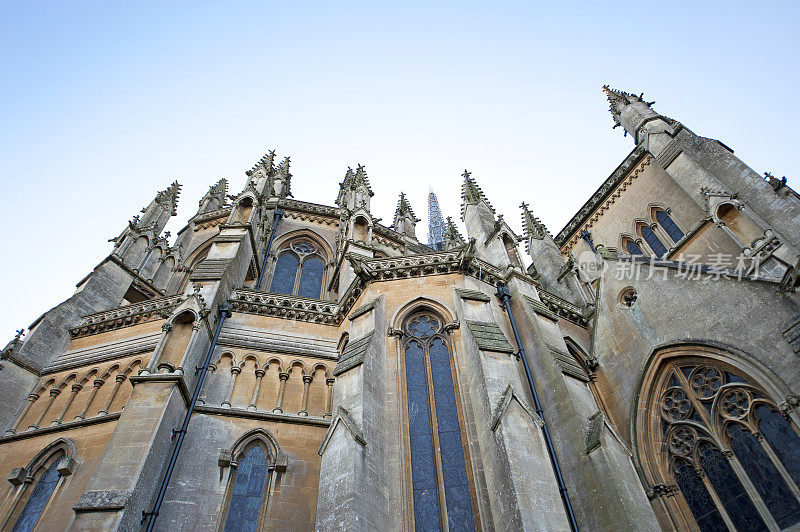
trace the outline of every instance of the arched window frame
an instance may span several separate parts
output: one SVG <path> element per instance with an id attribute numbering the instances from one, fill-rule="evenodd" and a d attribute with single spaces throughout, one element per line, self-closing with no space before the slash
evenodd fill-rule
<path id="1" fill-rule="evenodd" d="M 800 437 L 800 418 L 790 407 L 784 408 L 786 399 L 791 393 L 787 386 L 774 374 L 750 356 L 732 349 L 692 341 L 662 347 L 655 350 L 646 366 L 636 395 L 640 398 L 634 409 L 632 428 L 635 450 L 634 459 L 656 508 L 662 510 L 673 527 L 679 529 L 697 529 L 697 524 L 686 500 L 677 484 L 674 467 L 677 460 L 670 449 L 672 427 L 683 424 L 698 431 L 698 442 L 709 441 L 727 458 L 732 470 L 767 527 L 776 527 L 775 521 L 751 481 L 742 479 L 742 475 L 747 476 L 737 456 L 731 449 L 727 429 L 734 424 L 752 429 L 755 423 L 753 413 L 758 405 L 767 405 L 786 419 L 794 433 Z M 706 425 L 710 430 L 701 431 L 698 424 L 689 419 L 675 422 L 667 429 L 663 428 L 665 421 L 661 415 L 662 397 L 671 387 L 670 379 L 672 375 L 681 380 L 689 381 L 693 376 L 678 368 L 685 366 L 714 367 L 737 377 L 718 388 L 708 411 L 712 421 Z M 723 395 L 738 388 L 747 390 L 751 397 L 750 410 L 741 420 L 731 419 L 719 422 L 719 413 Z M 777 468 L 789 488 L 784 470 Z M 718 511 L 722 504 L 715 502 Z M 724 513 L 720 512 L 723 519 L 728 519 Z M 703 480 L 705 474 L 701 472 L 699 476 Z M 773 455 L 771 463 L 776 463 Z"/>
<path id="2" fill-rule="evenodd" d="M 59 438 L 37 453 L 26 466 L 13 470 L 9 478 L 12 484 L 18 486 L 16 495 L 10 511 L 5 517 L 0 525 L 0 530 L 13 529 L 29 501 L 38 483 L 50 467 L 56 467 L 58 471 L 58 480 L 48 496 L 46 503 L 34 522 L 34 527 L 41 517 L 54 497 L 59 491 L 64 479 L 74 473 L 77 467 L 75 443 L 69 438 Z"/>
<path id="3" fill-rule="evenodd" d="M 276 270 L 279 258 L 286 253 L 293 255 L 298 261 L 296 272 L 291 294 L 285 294 L 298 296 L 299 291 L 302 279 L 304 265 L 309 261 L 315 259 L 319 260 L 322 265 L 322 272 L 320 286 L 320 294 L 314 299 L 322 299 L 325 292 L 326 280 L 328 272 L 328 266 L 327 249 L 319 240 L 306 233 L 291 236 L 279 244 L 273 264 L 272 276 L 269 286 L 271 291 L 275 276 L 277 272 Z M 314 246 L 314 250 L 309 253 L 304 253 L 295 249 L 295 245 L 304 241 L 308 241 Z"/>
<path id="4" fill-rule="evenodd" d="M 239 463 L 253 447 L 257 446 L 261 448 L 265 455 L 268 471 L 262 491 L 259 515 L 256 530 L 260 530 L 264 528 L 269 500 L 272 496 L 276 481 L 276 476 L 286 472 L 288 463 L 287 457 L 282 451 L 277 441 L 271 433 L 261 428 L 249 431 L 239 438 L 229 450 L 221 450 L 219 461 L 220 467 L 229 469 L 227 486 L 220 514 L 219 531 L 223 532 L 226 528 L 231 502 L 233 498 Z"/>
<path id="5" fill-rule="evenodd" d="M 671 209 L 658 206 L 651 206 L 651 219 L 656 227 L 656 234 L 660 236 L 662 243 L 669 242 L 676 244 L 682 240 L 687 234 L 685 230 L 676 222 Z M 678 232 L 680 232 L 680 236 L 671 234 L 668 229 L 661 223 L 663 222 L 657 218 L 659 213 L 663 213 L 675 227 Z"/>
<path id="6" fill-rule="evenodd" d="M 644 256 L 644 252 L 641 245 L 641 240 L 629 235 L 622 235 L 620 242 L 620 248 L 622 251 L 624 253 L 632 255 L 640 255 Z M 631 253 L 628 247 L 629 242 L 637 247 L 640 253 Z"/>
<path id="7" fill-rule="evenodd" d="M 665 258 L 668 254 L 670 248 L 664 243 L 663 239 L 657 231 L 657 223 L 637 222 L 636 227 L 636 234 L 643 240 L 647 247 L 656 258 Z M 646 236 L 647 231 L 651 232 L 654 240 L 649 242 Z M 659 254 L 659 249 L 655 241 L 665 250 Z"/>
<path id="8" fill-rule="evenodd" d="M 447 321 L 451 314 L 436 302 L 411 303 L 398 313 L 394 322 L 399 327 L 395 330 L 399 339 L 398 345 L 400 366 L 399 371 L 402 375 L 401 388 L 404 441 L 406 460 L 406 480 L 410 492 L 413 492 L 413 481 L 410 439 L 411 433 L 409 415 L 409 402 L 406 375 L 406 349 L 411 342 L 415 341 L 423 345 L 428 396 L 429 418 L 431 425 L 437 493 L 440 516 L 440 528 L 445 530 L 442 520 L 446 518 L 446 502 L 441 460 L 433 383 L 431 379 L 430 347 L 436 339 L 441 340 L 447 349 L 448 353 L 464 461 L 472 513 L 473 523 L 480 523 L 473 472 L 469 466 L 471 462 L 466 431 L 466 419 L 459 386 L 458 372 L 453 342 L 450 333 L 455 321 Z M 407 325 L 414 318 L 423 315 L 432 317 L 440 324 L 435 333 L 428 337 L 421 339 L 408 334 Z M 407 513 L 410 524 L 415 522 L 414 502 L 412 495 L 407 501 Z"/>

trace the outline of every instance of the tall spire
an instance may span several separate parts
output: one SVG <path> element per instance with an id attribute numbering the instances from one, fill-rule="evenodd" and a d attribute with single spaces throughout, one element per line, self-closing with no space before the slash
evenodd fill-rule
<path id="1" fill-rule="evenodd" d="M 199 202 L 198 214 L 215 210 L 220 208 L 225 205 L 228 187 L 228 183 L 226 179 L 222 178 L 215 184 L 210 187 L 208 191 Z"/>
<path id="2" fill-rule="evenodd" d="M 660 115 L 653 110 L 652 106 L 655 102 L 649 102 L 644 100 L 643 93 L 637 95 L 612 88 L 605 84 L 602 89 L 606 96 L 610 105 L 609 109 L 615 123 L 614 128 L 622 126 L 626 136 L 629 134 L 634 137 L 635 142 L 639 142 L 638 134 L 643 126 L 648 122 L 658 119 L 664 119 Z"/>
<path id="3" fill-rule="evenodd" d="M 175 216 L 177 213 L 177 207 L 181 186 L 178 181 L 174 181 L 168 188 L 162 191 L 158 192 L 155 201 L 169 210 L 171 216 Z"/>
<path id="4" fill-rule="evenodd" d="M 482 190 L 471 176 L 471 172 L 466 169 L 462 175 L 464 179 L 462 186 L 462 206 L 461 211 L 462 219 L 464 219 L 467 204 L 474 204 L 485 203 L 493 215 L 496 214 L 494 209 L 485 196 Z"/>
<path id="5" fill-rule="evenodd" d="M 401 192 L 396 209 L 392 226 L 394 230 L 411 237 L 416 238 L 415 229 L 416 222 L 421 221 L 416 216 L 404 193 Z"/>
<path id="6" fill-rule="evenodd" d="M 520 206 L 522 210 L 523 233 L 526 238 L 526 248 L 529 253 L 530 251 L 530 239 L 542 240 L 547 236 L 552 237 L 546 227 L 539 218 L 533 215 L 529 208 L 528 204 L 524 202 Z"/>
<path id="7" fill-rule="evenodd" d="M 447 217 L 446 221 L 446 225 L 444 233 L 444 249 L 448 250 L 465 244 L 465 240 L 461 235 L 451 217 Z"/>
<path id="8" fill-rule="evenodd" d="M 438 199 L 432 189 L 429 191 L 428 206 L 429 222 L 428 241 L 428 245 L 434 249 L 439 250 L 444 250 L 446 226 L 438 203 Z"/>
<path id="9" fill-rule="evenodd" d="M 274 173 L 271 183 L 271 190 L 269 190 L 270 195 L 283 198 L 291 196 L 291 179 L 292 175 L 290 172 L 290 157 L 286 156 L 281 162 Z"/>

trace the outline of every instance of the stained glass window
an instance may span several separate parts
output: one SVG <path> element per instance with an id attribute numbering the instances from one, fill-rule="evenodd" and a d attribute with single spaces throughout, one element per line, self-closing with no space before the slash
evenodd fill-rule
<path id="1" fill-rule="evenodd" d="M 625 249 L 629 255 L 643 255 L 642 251 L 638 244 L 632 239 L 625 239 Z"/>
<path id="2" fill-rule="evenodd" d="M 656 210 L 656 220 L 667 233 L 672 240 L 677 243 L 679 241 L 685 236 L 682 230 L 677 226 L 669 215 L 663 210 Z"/>
<path id="3" fill-rule="evenodd" d="M 225 523 L 225 532 L 255 532 L 258 526 L 265 486 L 269 472 L 269 468 L 264 450 L 258 445 L 253 445 L 246 453 L 245 457 L 238 462 L 233 490 Z"/>
<path id="4" fill-rule="evenodd" d="M 296 275 L 299 263 L 297 256 L 290 252 L 283 252 L 278 258 L 276 262 L 270 291 L 283 294 L 293 294 Z"/>
<path id="5" fill-rule="evenodd" d="M 298 295 L 303 297 L 316 298 L 320 297 L 324 267 L 323 262 L 317 257 L 309 257 L 302 263 L 300 283 L 298 291 Z"/>
<path id="6" fill-rule="evenodd" d="M 642 224 L 640 231 L 642 236 L 657 257 L 660 258 L 667 254 L 668 250 L 650 227 Z"/>
<path id="7" fill-rule="evenodd" d="M 446 517 L 448 530 L 474 530 L 473 511 L 462 440 L 449 350 L 444 340 L 440 335 L 442 328 L 441 320 L 429 314 L 417 314 L 407 321 L 405 328 L 408 340 L 405 347 L 405 359 L 411 456 L 414 514 L 416 530 L 440 530 Z M 431 408 L 436 413 L 436 424 L 432 427 Z M 440 508 L 439 500 L 443 491 L 445 508 Z M 443 481 L 439 485 L 439 475 Z"/>
<path id="8" fill-rule="evenodd" d="M 321 298 L 322 287 L 325 269 L 325 263 L 318 246 L 308 238 L 298 238 L 289 242 L 278 256 L 275 266 L 270 291 L 273 292 L 317 299 Z"/>
<path id="9" fill-rule="evenodd" d="M 60 475 L 57 470 L 57 466 L 64 453 L 59 453 L 53 460 L 51 464 L 45 472 L 41 475 L 34 488 L 26 504 L 16 522 L 13 528 L 13 532 L 27 532 L 32 530 L 49 500 L 60 478 Z"/>
<path id="10" fill-rule="evenodd" d="M 714 363 L 672 362 L 659 395 L 658 409 L 664 450 L 677 484 L 700 530 L 724 530 L 726 517 L 739 530 L 766 530 L 774 520 L 780 528 L 787 528 L 800 524 L 800 500 L 797 479 L 800 475 L 800 439 L 788 420 L 782 417 L 763 391 L 754 385 L 743 375 Z"/>

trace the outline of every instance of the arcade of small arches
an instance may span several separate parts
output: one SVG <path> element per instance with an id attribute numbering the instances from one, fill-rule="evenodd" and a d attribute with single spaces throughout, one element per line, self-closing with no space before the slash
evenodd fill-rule
<path id="1" fill-rule="evenodd" d="M 620 236 L 621 251 L 631 255 L 645 255 L 645 249 L 649 249 L 653 256 L 661 258 L 668 254 L 670 249 L 684 238 L 685 233 L 676 223 L 673 219 L 671 210 L 661 207 L 650 207 L 650 222 L 635 221 L 635 237 L 629 234 Z M 643 243 L 648 246 L 643 248 Z"/>
<path id="2" fill-rule="evenodd" d="M 114 363 L 98 366 L 79 372 L 69 372 L 63 376 L 44 376 L 29 395 L 27 400 L 11 427 L 6 431 L 6 435 L 13 434 L 26 430 L 31 431 L 50 426 L 55 426 L 74 421 L 80 421 L 121 411 L 132 389 L 129 385 L 119 393 L 129 377 L 142 367 L 143 361 L 138 358 L 124 364 Z"/>
<path id="3" fill-rule="evenodd" d="M 275 356 L 261 356 L 251 353 L 238 356 L 230 351 L 224 351 L 212 365 L 200 398 L 200 404 L 255 411 L 291 414 L 308 417 L 331 418 L 334 379 L 329 367 L 322 363 L 313 363 L 297 359 L 289 360 Z"/>

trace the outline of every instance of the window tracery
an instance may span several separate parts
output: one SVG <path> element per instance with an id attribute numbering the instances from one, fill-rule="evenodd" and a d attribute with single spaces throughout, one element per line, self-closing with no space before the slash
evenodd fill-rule
<path id="1" fill-rule="evenodd" d="M 661 463 L 683 497 L 690 513 L 701 530 L 761 530 L 790 527 L 800 522 L 800 466 L 797 459 L 800 454 L 800 438 L 797 427 L 779 413 L 778 409 L 763 390 L 738 370 L 716 361 L 693 358 L 671 363 L 664 368 L 653 414 L 659 418 L 653 425 L 659 435 L 651 448 L 661 448 Z"/>
<path id="2" fill-rule="evenodd" d="M 411 461 L 413 509 L 416 530 L 474 530 L 472 503 L 468 478 L 450 353 L 444 333 L 443 319 L 425 310 L 414 314 L 406 320 L 404 327 L 404 354 Z"/>
<path id="3" fill-rule="evenodd" d="M 320 247 L 308 237 L 300 237 L 292 240 L 279 251 L 274 270 L 270 292 L 320 299 L 325 269 L 324 255 Z"/>
<path id="4" fill-rule="evenodd" d="M 653 252 L 657 258 L 663 258 L 668 252 L 667 247 L 662 242 L 650 226 L 642 224 L 639 228 L 639 231 L 642 237 Z"/>
<path id="5" fill-rule="evenodd" d="M 666 210 L 659 208 L 654 209 L 654 216 L 655 220 L 663 229 L 674 243 L 679 242 L 684 237 L 684 233 L 673 220 Z"/>

